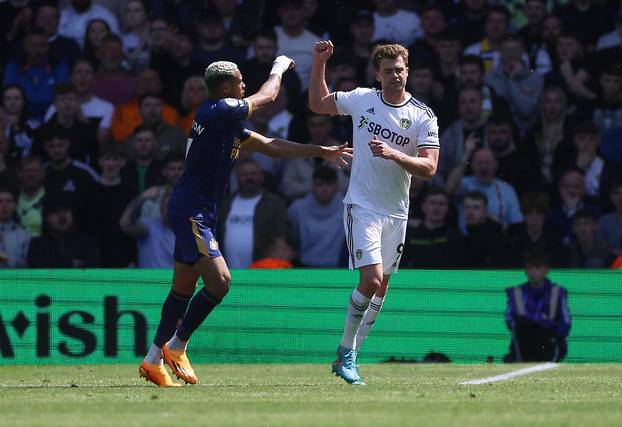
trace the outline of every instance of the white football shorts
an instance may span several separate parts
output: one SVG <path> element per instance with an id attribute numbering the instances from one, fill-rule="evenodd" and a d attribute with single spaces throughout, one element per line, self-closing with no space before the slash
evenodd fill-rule
<path id="1" fill-rule="evenodd" d="M 404 244 L 407 225 L 407 220 L 393 217 L 368 210 L 358 205 L 346 204 L 344 208 L 344 223 L 347 245 L 349 253 L 349 269 L 356 269 L 363 266 L 377 264 L 382 264 L 383 274 L 390 274 L 397 271 Z"/>

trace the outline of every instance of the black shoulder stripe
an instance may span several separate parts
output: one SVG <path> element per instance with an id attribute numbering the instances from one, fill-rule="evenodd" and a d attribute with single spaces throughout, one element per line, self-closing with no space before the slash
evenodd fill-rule
<path id="1" fill-rule="evenodd" d="M 424 104 L 418 101 L 413 97 L 412 97 L 410 102 L 415 106 L 420 109 L 424 110 L 429 118 L 434 118 L 436 117 L 432 110 Z"/>

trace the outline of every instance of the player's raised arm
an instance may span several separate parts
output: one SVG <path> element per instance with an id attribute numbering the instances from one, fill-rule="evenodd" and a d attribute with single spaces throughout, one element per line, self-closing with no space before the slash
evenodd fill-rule
<path id="1" fill-rule="evenodd" d="M 334 97 L 334 94 L 329 92 L 325 77 L 325 70 L 327 61 L 333 53 L 333 43 L 329 40 L 316 42 L 313 51 L 313 61 L 310 81 L 308 93 L 309 93 L 309 107 L 311 111 L 320 114 L 339 114 Z"/>
<path id="2" fill-rule="evenodd" d="M 275 59 L 268 79 L 261 87 L 258 92 L 245 99 L 250 104 L 252 109 L 258 109 L 266 106 L 275 100 L 280 90 L 282 74 L 295 66 L 294 61 L 290 58 L 284 55 L 280 55 Z"/>
<path id="3" fill-rule="evenodd" d="M 347 166 L 350 159 L 352 159 L 352 148 L 348 148 L 346 143 L 340 146 L 322 146 L 310 144 L 301 144 L 279 138 L 268 138 L 255 132 L 251 132 L 249 137 L 243 143 L 242 148 L 246 150 L 259 152 L 272 157 L 294 158 L 313 157 L 320 157 L 331 162 L 338 168 Z"/>

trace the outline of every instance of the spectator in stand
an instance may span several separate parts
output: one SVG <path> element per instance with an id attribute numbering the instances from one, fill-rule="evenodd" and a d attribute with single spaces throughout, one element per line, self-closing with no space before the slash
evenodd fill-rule
<path id="1" fill-rule="evenodd" d="M 509 114 L 510 110 L 509 104 L 505 99 L 500 97 L 488 86 L 484 84 L 484 63 L 481 57 L 473 55 L 465 55 L 460 60 L 460 84 L 464 85 L 467 84 L 480 88 L 482 92 L 482 113 L 486 118 L 494 112 L 498 114 Z M 452 93 L 447 93 L 450 97 L 448 102 L 449 104 L 456 103 L 451 97 Z"/>
<path id="2" fill-rule="evenodd" d="M 532 70 L 538 67 L 537 60 L 539 54 L 542 49 L 546 50 L 543 41 L 541 37 L 544 21 L 547 14 L 547 4 L 546 0 L 526 0 L 524 3 L 524 10 L 527 22 L 518 32 L 524 42 L 526 52 L 529 58 L 529 65 Z"/>
<path id="3" fill-rule="evenodd" d="M 305 197 L 311 190 L 313 178 L 313 171 L 318 166 L 327 163 L 321 159 L 305 158 L 288 159 L 284 170 L 280 188 L 284 197 L 289 200 Z M 309 111 L 306 116 L 306 128 L 309 135 L 309 144 L 324 146 L 331 146 L 342 145 L 339 141 L 335 140 L 331 135 L 333 125 L 330 117 L 325 115 L 320 115 Z M 338 186 L 341 193 L 345 194 L 349 181 L 348 168 L 341 168 L 338 172 Z"/>
<path id="4" fill-rule="evenodd" d="M 602 70 L 598 78 L 599 88 L 599 96 L 593 106 L 592 104 L 594 122 L 601 131 L 613 128 L 622 128 L 622 64 L 614 62 Z"/>
<path id="5" fill-rule="evenodd" d="M 611 255 L 617 257 L 622 255 L 622 175 L 612 181 L 610 188 L 610 199 L 615 211 L 604 215 L 598 220 L 598 237 L 607 243 L 611 251 Z"/>
<path id="6" fill-rule="evenodd" d="M 613 29 L 612 21 L 608 15 L 606 8 L 602 6 L 601 2 L 597 2 L 590 0 L 572 0 L 557 9 L 555 13 L 561 20 L 564 28 L 570 29 L 571 28 L 581 29 L 580 38 L 581 42 L 585 45 L 588 52 L 593 52 L 600 36 Z"/>
<path id="7" fill-rule="evenodd" d="M 240 64 L 240 70 L 244 78 L 246 93 L 256 93 L 264 82 L 265 78 L 269 74 L 277 53 L 278 48 L 277 43 L 277 35 L 273 29 L 260 29 L 254 35 L 252 41 L 252 46 L 255 56 L 252 58 Z M 290 100 L 291 108 L 300 103 L 299 96 L 301 88 L 301 84 L 297 73 L 285 73 L 282 78 L 282 90 L 285 89 Z"/>
<path id="8" fill-rule="evenodd" d="M 465 268 L 497 268 L 505 266 L 507 262 L 506 258 L 507 242 L 500 223 L 490 218 L 487 206 L 487 199 L 485 195 L 477 190 L 466 194 L 463 205 L 464 213 L 466 234 L 463 254 L 464 254 L 463 260 Z"/>
<path id="9" fill-rule="evenodd" d="M 162 173 L 162 184 L 154 187 L 158 189 L 158 196 L 151 199 L 146 199 L 142 204 L 140 210 L 140 218 L 161 217 L 161 212 L 160 208 L 161 202 L 165 194 L 169 193 L 174 187 L 184 172 L 185 166 L 185 158 L 184 154 L 178 153 L 169 153 L 165 158 L 163 162 Z"/>
<path id="10" fill-rule="evenodd" d="M 149 24 L 146 4 L 144 0 L 130 0 L 125 3 L 125 32 L 122 38 L 124 52 L 128 60 L 130 66 L 133 72 L 138 72 L 148 67 L 150 63 L 149 36 Z"/>
<path id="11" fill-rule="evenodd" d="M 553 58 L 555 57 L 554 53 L 557 39 L 561 34 L 563 30 L 563 26 L 561 20 L 556 15 L 550 14 L 544 18 L 541 36 L 543 43 L 544 41 L 545 49 L 549 54 L 549 57 Z"/>
<path id="12" fill-rule="evenodd" d="M 45 173 L 43 162 L 39 157 L 29 156 L 21 159 L 17 170 L 20 188 L 17 200 L 17 206 L 16 215 L 20 225 L 30 233 L 34 237 L 41 235 L 42 223 L 42 212 L 43 200 L 46 194 L 44 185 Z"/>
<path id="13" fill-rule="evenodd" d="M 131 264 L 136 258 L 136 246 L 134 240 L 121 231 L 119 220 L 125 208 L 135 196 L 135 190 L 131 187 L 124 184 L 121 178 L 121 170 L 127 159 L 123 148 L 117 144 L 105 147 L 98 161 L 101 173 L 92 193 L 88 196 L 88 235 L 94 239 L 101 252 L 101 266 L 108 268 L 124 268 Z"/>
<path id="14" fill-rule="evenodd" d="M 460 40 L 457 33 L 451 30 L 446 30 L 439 33 L 435 36 L 436 41 L 434 46 L 435 50 L 437 69 L 437 84 L 441 85 L 443 92 L 443 96 L 449 92 L 454 93 L 457 91 L 460 73 L 460 61 L 461 49 Z"/>
<path id="15" fill-rule="evenodd" d="M 277 12 L 282 23 L 274 29 L 277 35 L 278 55 L 286 55 L 295 61 L 295 66 L 294 70 L 298 76 L 301 84 L 302 89 L 307 89 L 310 78 L 312 59 L 312 53 L 313 47 L 318 38 L 315 34 L 311 33 L 306 27 L 303 4 L 303 0 L 280 0 Z"/>
<path id="16" fill-rule="evenodd" d="M 358 80 L 363 81 L 366 73 L 366 69 L 371 58 L 372 46 L 372 39 L 374 31 L 374 20 L 372 14 L 364 8 L 357 11 L 351 19 L 349 28 L 349 32 L 351 43 L 351 51 L 355 58 L 354 66 L 356 67 Z"/>
<path id="17" fill-rule="evenodd" d="M 173 152 L 184 153 L 187 139 L 181 128 L 176 125 L 170 125 L 163 120 L 164 110 L 164 103 L 160 95 L 156 94 L 144 94 L 139 99 L 139 110 L 143 120 L 142 126 L 150 128 L 154 131 L 155 137 L 158 142 L 156 149 L 156 156 L 160 161 L 168 154 Z"/>
<path id="18" fill-rule="evenodd" d="M 163 86 L 160 83 L 160 90 L 167 103 L 177 108 L 181 107 L 180 103 L 183 82 L 188 78 L 194 76 L 202 76 L 205 70 L 205 66 L 201 63 L 192 57 L 193 45 L 189 36 L 183 33 L 178 33 L 170 36 L 170 45 L 167 44 L 165 48 L 151 51 L 151 66 L 159 75 L 160 80 L 168 83 Z M 154 25 L 165 25 L 159 19 L 151 23 L 153 31 Z M 244 75 L 246 81 L 248 75 L 246 72 Z M 140 93 L 140 82 L 139 84 L 139 95 Z M 246 90 L 250 93 L 255 93 L 248 90 Z"/>
<path id="19" fill-rule="evenodd" d="M 122 142 L 129 138 L 138 126 L 142 124 L 144 120 L 140 110 L 140 104 L 139 100 L 146 95 L 159 95 L 163 93 L 163 88 L 162 81 L 157 72 L 152 69 L 145 69 L 138 75 L 137 93 L 137 97 L 127 103 L 116 106 L 113 115 L 111 126 L 111 132 L 113 140 L 117 142 Z M 168 103 L 164 103 L 162 107 L 162 119 L 165 123 L 175 126 L 179 121 L 179 115 L 176 109 Z"/>
<path id="20" fill-rule="evenodd" d="M 4 86 L 2 94 L 2 104 L 5 114 L 4 134 L 8 140 L 9 146 L 8 153 L 8 157 L 12 159 L 19 159 L 30 154 L 34 137 L 35 129 L 41 124 L 38 120 L 30 118 L 24 91 L 19 85 L 14 84 Z"/>
<path id="21" fill-rule="evenodd" d="M 585 192 L 585 197 L 595 200 L 599 198 L 602 180 L 605 175 L 604 170 L 608 168 L 604 160 L 598 154 L 598 147 L 600 143 L 600 134 L 598 129 L 592 121 L 583 121 L 578 123 L 573 127 L 572 134 L 572 144 L 567 144 L 558 147 L 554 161 L 554 169 L 559 177 L 563 171 L 574 168 L 579 169 L 584 174 L 585 180 L 584 190 Z"/>
<path id="22" fill-rule="evenodd" d="M 256 250 L 257 254 L 257 259 L 251 263 L 250 268 L 257 269 L 274 269 L 293 268 L 292 262 L 295 253 L 286 236 L 282 235 L 267 235 L 263 236 L 259 236 Z"/>
<path id="23" fill-rule="evenodd" d="M 205 67 L 211 63 L 220 60 L 225 60 L 240 64 L 244 58 L 241 52 L 229 44 L 227 40 L 227 35 L 223 20 L 219 14 L 211 12 L 206 12 L 199 15 L 195 21 L 196 32 L 198 37 L 197 43 L 192 53 L 194 60 L 200 63 Z"/>
<path id="24" fill-rule="evenodd" d="M 45 222 L 42 235 L 31 240 L 27 254 L 27 264 L 29 268 L 96 268 L 100 266 L 100 260 L 99 251 L 95 243 L 91 238 L 76 231 L 74 227 L 74 218 L 72 208 L 73 203 L 63 197 L 59 198 L 52 198 L 46 197 L 43 209 L 43 217 Z"/>
<path id="25" fill-rule="evenodd" d="M 433 5 L 428 5 L 420 13 L 421 19 L 420 23 L 422 34 L 409 48 L 412 51 L 417 52 L 417 61 L 426 62 L 437 64 L 441 57 L 437 52 L 439 36 L 447 27 L 446 20 L 443 10 L 439 6 Z M 459 46 L 459 39 L 457 41 Z"/>
<path id="26" fill-rule="evenodd" d="M 574 216 L 579 210 L 586 209 L 592 212 L 593 215 L 596 219 L 600 213 L 599 207 L 586 200 L 585 195 L 585 175 L 580 169 L 569 169 L 562 174 L 559 180 L 558 189 L 558 201 L 548 213 L 545 227 L 553 229 L 562 236 L 562 240 L 566 245 L 569 244 L 572 238 L 572 224 Z"/>
<path id="27" fill-rule="evenodd" d="M 311 192 L 305 197 L 294 201 L 287 210 L 291 227 L 291 235 L 301 265 L 305 267 L 334 268 L 339 267 L 345 247 L 345 239 L 341 243 L 336 236 L 342 235 L 343 221 L 343 204 L 339 192 L 337 170 L 327 166 L 319 166 L 313 172 L 313 182 Z"/>
<path id="28" fill-rule="evenodd" d="M 119 104 L 129 102 L 137 96 L 137 79 L 127 73 L 123 67 L 124 56 L 122 42 L 118 35 L 111 34 L 103 38 L 100 48 L 98 49 L 97 56 L 100 62 L 93 84 L 93 93 L 98 96 L 114 104 Z"/>
<path id="29" fill-rule="evenodd" d="M 558 362 L 564 359 L 567 353 L 567 345 L 566 341 L 571 325 L 571 320 L 568 306 L 567 293 L 565 289 L 553 283 L 546 277 L 549 270 L 549 262 L 546 252 L 539 250 L 534 250 L 526 253 L 524 257 L 526 274 L 529 282 L 506 290 L 507 296 L 507 306 L 505 314 L 505 321 L 512 335 L 509 352 L 504 358 L 504 362 L 508 363 L 517 362 Z"/>
<path id="30" fill-rule="evenodd" d="M 70 83 L 56 85 L 55 89 L 54 106 L 56 111 L 48 122 L 37 129 L 32 149 L 33 153 L 46 159 L 46 154 L 43 146 L 49 135 L 56 133 L 59 129 L 68 134 L 70 141 L 69 153 L 72 158 L 88 165 L 95 166 L 99 149 L 96 125 L 85 118 L 82 113 L 75 87 Z"/>
<path id="31" fill-rule="evenodd" d="M 459 268 L 463 265 L 464 237 L 458 229 L 450 224 L 449 217 L 449 200 L 445 191 L 439 187 L 432 186 L 428 188 L 424 194 L 421 206 L 423 214 L 423 221 L 417 227 L 407 226 L 405 241 L 400 265 L 405 268 L 428 268 L 432 269 Z"/>
<path id="32" fill-rule="evenodd" d="M 0 64 L 4 64 L 10 53 L 11 48 L 17 40 L 22 40 L 24 35 L 30 27 L 33 8 L 28 0 L 0 1 L 0 26 L 2 34 L 0 37 Z"/>
<path id="33" fill-rule="evenodd" d="M 36 8 L 34 13 L 33 26 L 43 29 L 48 38 L 50 59 L 53 64 L 64 62 L 71 67 L 81 54 L 80 46 L 72 39 L 63 36 L 58 34 L 59 20 L 60 15 L 58 7 L 54 1 L 45 1 Z"/>
<path id="34" fill-rule="evenodd" d="M 138 252 L 137 268 L 167 268 L 169 269 L 173 267 L 173 256 L 175 244 L 175 238 L 173 233 L 167 220 L 167 206 L 170 193 L 166 193 L 162 199 L 160 205 L 161 213 L 159 217 L 139 218 L 140 208 L 142 201 L 156 197 L 158 193 L 157 188 L 153 187 L 145 191 L 128 204 L 119 221 L 120 228 L 127 234 L 135 238 L 137 243 Z"/>
<path id="35" fill-rule="evenodd" d="M 238 4 L 237 0 L 213 0 L 213 6 L 222 18 L 223 22 L 228 38 L 236 49 L 244 49 L 248 47 L 251 41 L 253 34 L 257 27 L 257 18 L 250 13 L 242 13 L 242 7 Z M 250 90 L 249 93 L 255 93 Z"/>
<path id="36" fill-rule="evenodd" d="M 42 120 L 47 109 L 53 99 L 53 87 L 57 84 L 69 81 L 69 70 L 67 64 L 63 62 L 54 65 L 50 60 L 48 37 L 42 29 L 33 28 L 26 34 L 23 47 L 24 51 L 24 61 L 9 61 L 4 72 L 4 85 L 16 84 L 22 87 L 25 93 L 29 110 L 35 119 Z"/>
<path id="37" fill-rule="evenodd" d="M 196 111 L 201 104 L 207 99 L 208 95 L 207 85 L 204 78 L 200 76 L 190 76 L 184 83 L 181 98 L 182 113 L 179 122 L 179 127 L 183 130 L 184 135 L 188 135 L 191 129 L 192 123 L 194 119 Z"/>
<path id="38" fill-rule="evenodd" d="M 434 64 L 414 62 L 409 67 L 409 73 L 407 81 L 407 89 L 413 96 L 417 100 L 425 104 L 434 111 L 437 111 L 440 103 L 442 94 L 438 90 L 439 88 L 435 81 Z"/>
<path id="39" fill-rule="evenodd" d="M 5 134 L 6 118 L 4 110 L 0 106 L 0 188 L 4 188 L 15 194 L 19 191 L 19 181 L 17 175 L 17 164 L 19 163 L 18 159 L 12 159 L 10 156 L 10 142 Z"/>
<path id="40" fill-rule="evenodd" d="M 67 131 L 60 127 L 53 132 L 47 134 L 43 140 L 43 146 L 50 162 L 46 166 L 46 174 L 44 183 L 46 196 L 50 198 L 62 198 L 71 204 L 73 222 L 78 230 L 85 231 L 88 223 L 88 206 L 84 202 L 92 194 L 97 178 L 95 171 L 87 165 L 71 157 L 70 152 L 71 139 Z"/>
<path id="41" fill-rule="evenodd" d="M 574 240 L 569 244 L 570 252 L 570 268 L 608 268 L 614 259 L 606 242 L 600 238 L 597 232 L 597 224 L 596 219 L 592 211 L 588 209 L 580 209 L 574 216 L 572 222 L 572 228 L 574 236 Z"/>
<path id="42" fill-rule="evenodd" d="M 92 19 L 88 24 L 86 28 L 85 39 L 85 44 L 83 49 L 85 58 L 89 60 L 94 66 L 95 68 L 99 68 L 100 62 L 98 55 L 98 52 L 102 45 L 103 39 L 111 34 L 110 27 L 106 21 L 99 19 Z"/>
<path id="43" fill-rule="evenodd" d="M 31 234 L 14 221 L 16 206 L 15 197 L 13 193 L 6 189 L 0 189 L 0 268 L 17 268 L 26 266 L 26 259 L 28 246 L 31 238 Z"/>
<path id="44" fill-rule="evenodd" d="M 466 0 L 459 3 L 458 9 L 451 25 L 461 34 L 463 46 L 468 46 L 481 40 L 485 36 L 484 31 L 488 10 L 488 0 Z"/>
<path id="45" fill-rule="evenodd" d="M 81 107 L 82 116 L 97 126 L 98 129 L 97 138 L 100 145 L 107 143 L 110 138 L 110 129 L 114 106 L 113 104 L 94 95 L 92 91 L 94 72 L 93 66 L 87 59 L 78 59 L 74 64 L 71 76 L 71 82 L 74 88 Z M 48 109 L 45 118 L 46 122 L 50 120 L 56 111 L 55 105 L 53 103 Z"/>
<path id="46" fill-rule="evenodd" d="M 138 192 L 142 193 L 146 189 L 160 184 L 162 177 L 161 175 L 162 165 L 157 159 L 156 155 L 158 142 L 157 142 L 154 130 L 147 126 L 138 126 L 130 141 L 131 148 L 130 152 L 133 159 L 126 164 L 122 171 L 122 177 L 123 181 L 132 187 Z"/>
<path id="47" fill-rule="evenodd" d="M 459 163 L 450 174 L 447 185 L 448 194 L 454 196 L 459 200 L 467 193 L 478 191 L 486 196 L 487 214 L 504 227 L 523 221 L 518 199 L 516 192 L 512 185 L 496 177 L 498 165 L 493 152 L 487 148 L 481 148 L 474 151 L 471 163 L 473 175 L 464 177 L 465 163 Z M 460 206 L 460 223 L 462 228 L 464 223 L 465 213 L 464 207 Z"/>
<path id="48" fill-rule="evenodd" d="M 546 215 L 549 209 L 549 201 L 546 193 L 531 192 L 524 195 L 521 199 L 521 206 L 524 222 L 512 225 L 508 228 L 507 232 L 510 242 L 510 255 L 509 259 L 511 267 L 522 267 L 523 254 L 536 249 L 541 250 L 550 255 L 551 266 L 558 268 L 567 267 L 569 262 L 569 256 L 567 248 L 563 245 L 561 237 L 556 231 L 545 226 Z"/>
<path id="49" fill-rule="evenodd" d="M 492 5 L 487 9 L 484 27 L 485 37 L 480 41 L 467 46 L 463 53 L 466 55 L 475 55 L 479 56 L 483 59 L 486 72 L 492 71 L 499 61 L 502 40 L 507 36 L 509 28 L 510 16 L 508 11 L 504 6 L 498 5 Z"/>
<path id="50" fill-rule="evenodd" d="M 492 115 L 488 121 L 486 127 L 487 144 L 494 154 L 498 165 L 497 171 L 497 175 L 500 179 L 504 180 L 513 186 L 519 196 L 522 196 L 525 192 L 530 191 L 541 190 L 543 186 L 543 181 L 538 167 L 532 159 L 532 156 L 525 150 L 520 150 L 517 142 L 517 131 L 510 117 Z"/>
<path id="51" fill-rule="evenodd" d="M 566 140 L 569 136 L 569 120 L 567 120 L 566 95 L 564 91 L 558 86 L 550 86 L 545 88 L 540 102 L 539 115 L 536 123 L 532 129 L 528 131 L 524 139 L 523 145 L 523 149 L 531 154 L 531 159 L 534 165 L 539 164 L 540 172 L 546 185 L 550 187 L 554 181 L 554 174 L 553 165 L 555 154 L 557 151 L 568 145 Z"/>
<path id="52" fill-rule="evenodd" d="M 457 166 L 459 162 L 469 162 L 472 151 L 476 148 L 482 147 L 485 135 L 485 128 L 486 120 L 482 110 L 483 101 L 482 96 L 482 90 L 472 84 L 466 83 L 460 89 L 458 97 L 458 104 L 459 118 L 443 131 L 440 139 L 443 150 L 443 154 L 440 158 L 439 166 L 434 180 L 439 183 L 445 183 L 449 177 L 450 172 Z M 467 142 L 470 138 L 471 142 Z"/>
<path id="53" fill-rule="evenodd" d="M 423 35 L 419 16 L 416 13 L 404 10 L 399 8 L 396 0 L 373 0 L 376 7 L 374 14 L 374 30 L 373 41 L 385 40 L 400 44 L 404 46 L 409 46 L 413 44 L 415 40 Z"/>
<path id="54" fill-rule="evenodd" d="M 577 36 L 573 33 L 568 31 L 563 31 L 556 40 L 554 62 L 554 67 L 551 72 L 546 77 L 547 84 L 560 86 L 569 97 L 568 107 L 571 112 L 577 110 L 586 114 L 585 110 L 589 111 L 597 97 L 597 92 L 593 86 L 595 81 L 592 68 L 586 58 L 585 51 Z"/>
<path id="55" fill-rule="evenodd" d="M 523 61 L 524 51 L 522 41 L 512 34 L 504 38 L 500 46 L 500 60 L 498 65 L 485 76 L 485 83 L 492 88 L 498 96 L 505 98 L 509 103 L 514 122 L 522 136 L 535 122 L 538 102 L 543 90 L 544 80 L 541 74 L 531 71 L 527 63 Z"/>
<path id="56" fill-rule="evenodd" d="M 113 34 L 119 34 L 119 27 L 117 18 L 106 8 L 98 4 L 93 4 L 92 0 L 71 0 L 71 4 L 61 10 L 59 29 L 59 34 L 74 40 L 83 48 L 85 45 L 85 34 L 88 23 L 94 19 L 100 19 L 105 21 L 108 25 Z"/>
<path id="57" fill-rule="evenodd" d="M 277 196 L 263 190 L 263 174 L 258 163 L 250 159 L 237 161 L 236 172 L 238 184 L 238 193 L 227 196 L 222 203 L 217 232 L 217 240 L 221 245 L 220 249 L 227 258 L 227 263 L 230 268 L 248 268 L 257 256 L 256 247 L 259 243 L 259 236 L 268 235 L 289 235 L 289 225 L 287 217 L 287 209 L 283 201 Z"/>

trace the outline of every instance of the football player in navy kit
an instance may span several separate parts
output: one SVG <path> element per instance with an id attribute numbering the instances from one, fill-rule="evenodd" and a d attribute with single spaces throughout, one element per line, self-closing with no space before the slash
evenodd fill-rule
<path id="1" fill-rule="evenodd" d="M 161 318 L 152 346 L 139 368 L 139 374 L 156 385 L 166 387 L 175 385 L 164 366 L 162 358 L 177 377 L 190 384 L 196 384 L 198 380 L 186 354 L 186 346 L 190 337 L 228 292 L 231 276 L 214 236 L 218 209 L 226 191 L 232 169 L 241 149 L 256 151 L 274 157 L 319 157 L 332 162 L 338 167 L 346 165 L 353 152 L 346 146 L 322 146 L 299 144 L 278 138 L 268 138 L 244 128 L 241 122 L 250 117 L 254 111 L 274 101 L 279 92 L 282 74 L 294 65 L 292 60 L 284 55 L 275 59 L 269 78 L 256 94 L 244 98 L 245 85 L 238 67 L 233 62 L 221 61 L 210 64 L 205 73 L 209 96 L 197 111 L 187 140 L 185 170 L 170 196 L 168 207 L 168 221 L 175 235 L 173 286 L 162 307 Z M 199 275 L 206 285 L 194 295 Z"/>

